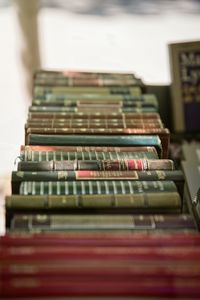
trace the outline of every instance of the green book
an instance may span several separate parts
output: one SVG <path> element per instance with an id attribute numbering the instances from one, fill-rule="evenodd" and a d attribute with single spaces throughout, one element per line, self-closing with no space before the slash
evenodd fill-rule
<path id="1" fill-rule="evenodd" d="M 30 106 L 29 108 L 29 112 L 71 112 L 74 113 L 83 111 L 79 108 L 77 107 L 61 106 L 52 106 L 48 105 L 44 106 L 45 105 L 41 106 L 37 105 L 39 106 Z M 159 110 L 155 107 L 147 106 L 141 106 L 137 107 L 138 106 L 129 108 L 131 107 L 114 108 L 118 113 L 125 113 L 129 112 L 138 113 L 152 112 L 156 112 Z M 98 111 L 98 108 L 93 108 L 94 112 Z M 104 110 L 112 109 L 105 106 Z M 90 110 L 91 112 L 91 107 Z"/>
<path id="2" fill-rule="evenodd" d="M 102 192 L 101 194 L 77 194 L 77 188 L 74 188 L 75 184 L 71 182 L 75 193 L 70 195 L 66 193 L 63 195 L 40 195 L 30 195 L 31 188 L 35 189 L 32 183 L 28 183 L 30 190 L 27 191 L 29 195 L 17 195 L 7 196 L 5 200 L 6 210 L 6 226 L 10 228 L 10 223 L 14 215 L 18 213 L 23 214 L 32 214 L 34 213 L 41 214 L 45 213 L 50 214 L 70 214 L 74 213 L 83 214 L 133 214 L 138 213 L 142 214 L 149 213 L 180 213 L 182 208 L 182 202 L 174 183 L 168 184 L 172 187 L 167 191 L 160 189 L 149 191 L 138 189 L 138 193 L 125 193 L 115 194 L 111 193 L 107 194 L 103 193 L 103 187 L 101 188 Z M 22 184 L 21 193 L 25 187 L 23 183 Z M 164 184 L 155 183 L 161 187 Z M 39 190 L 36 182 L 36 190 Z M 40 183 L 40 187 L 44 184 Z M 89 191 L 89 183 L 87 192 Z M 56 188 L 53 183 L 53 188 Z"/>
<path id="3" fill-rule="evenodd" d="M 169 171 L 169 170 L 144 171 L 97 171 L 89 170 L 85 171 L 82 170 L 78 171 L 50 171 L 52 172 L 46 171 L 12 171 L 12 194 L 19 194 L 19 189 L 21 182 L 26 181 L 64 181 L 87 180 L 129 180 L 133 181 L 140 180 L 150 181 L 163 180 L 170 180 L 174 181 L 181 196 L 183 192 L 184 179 L 182 171 L 178 170 Z"/>
<path id="4" fill-rule="evenodd" d="M 153 135 L 113 135 L 89 135 L 82 133 L 84 134 L 73 134 L 62 135 L 50 134 L 47 135 L 43 134 L 29 134 L 27 138 L 27 143 L 25 144 L 32 145 L 61 145 L 86 146 L 100 146 L 98 145 L 105 146 L 151 146 L 155 147 L 160 157 L 162 152 L 161 141 L 158 135 Z"/>
<path id="5" fill-rule="evenodd" d="M 132 159 L 158 159 L 158 156 L 156 152 L 110 152 L 90 151 L 86 152 L 80 151 L 82 152 L 62 151 L 23 151 L 20 155 L 20 159 L 23 161 L 49 161 L 54 160 L 58 161 L 65 160 L 101 160 Z"/>
<path id="6" fill-rule="evenodd" d="M 141 95 L 141 87 L 137 86 L 131 87 L 125 87 L 121 86 L 113 87 L 94 87 L 90 86 L 86 87 L 71 87 L 65 86 L 67 87 L 53 86 L 46 87 L 38 86 L 34 86 L 34 91 L 33 89 L 34 97 L 45 95 L 48 94 L 60 95 L 71 94 L 80 94 L 78 95 L 87 94 L 98 94 L 103 95 L 101 94 L 107 95 L 112 94 L 123 94 L 137 96 Z"/>
<path id="7" fill-rule="evenodd" d="M 20 194 L 23 195 L 86 195 L 113 195 L 122 194 L 120 195 L 129 194 L 136 194 L 157 193 L 176 192 L 177 190 L 175 185 L 173 181 L 138 181 L 122 180 L 116 181 L 114 180 L 110 181 L 106 180 L 102 180 L 90 181 L 91 180 L 84 181 L 79 181 L 39 181 L 25 181 L 21 183 L 20 188 Z"/>

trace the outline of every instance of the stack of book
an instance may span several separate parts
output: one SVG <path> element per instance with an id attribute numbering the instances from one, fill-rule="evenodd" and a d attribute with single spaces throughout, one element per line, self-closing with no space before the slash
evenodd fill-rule
<path id="1" fill-rule="evenodd" d="M 6 217 L 7 235 L 1 239 L 3 260 L 3 273 L 1 294 L 5 297 L 47 297 L 82 296 L 120 296 L 182 298 L 200 297 L 200 238 L 196 219 L 189 212 L 187 204 L 183 200 L 184 177 L 180 170 L 175 170 L 173 161 L 168 158 L 168 153 L 170 133 L 160 118 L 157 98 L 153 95 L 145 94 L 145 85 L 132 74 L 76 72 L 54 72 L 42 70 L 36 73 L 34 78 L 33 99 L 25 126 L 25 145 L 21 146 L 17 171 L 12 171 L 12 195 L 6 197 Z"/>

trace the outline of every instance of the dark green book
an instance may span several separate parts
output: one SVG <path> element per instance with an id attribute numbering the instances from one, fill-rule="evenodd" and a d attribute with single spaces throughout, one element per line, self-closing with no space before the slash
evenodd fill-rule
<path id="1" fill-rule="evenodd" d="M 84 181 L 49 181 L 48 182 L 42 181 L 25 181 L 21 183 L 20 188 L 20 194 L 23 195 L 86 195 L 118 195 L 130 194 L 131 195 L 136 194 L 157 193 L 161 194 L 169 192 L 176 192 L 177 190 L 175 185 L 173 181 L 139 181 L 121 180 L 117 181 L 113 180 L 112 181 L 106 180 L 100 180 L 92 181 L 90 180 Z"/>
<path id="2" fill-rule="evenodd" d="M 182 171 L 178 170 L 169 171 L 169 170 L 144 171 L 143 171 L 83 171 L 52 171 L 51 172 L 47 171 L 12 171 L 12 193 L 19 194 L 19 189 L 21 182 L 26 181 L 64 181 L 87 180 L 129 180 L 133 181 L 140 180 L 150 181 L 163 180 L 170 180 L 174 181 L 181 196 L 183 192 L 184 179 Z"/>
<path id="3" fill-rule="evenodd" d="M 128 232 L 149 231 L 147 232 L 156 231 L 180 231 L 182 230 L 193 231 L 197 230 L 194 220 L 191 215 L 186 214 L 170 215 L 167 214 L 163 215 L 92 215 L 51 215 L 43 214 L 41 215 L 35 214 L 29 215 L 15 215 L 11 223 L 11 231 L 30 232 L 30 233 L 39 232 L 64 232 L 62 231 L 83 232 L 85 231 L 90 232 L 97 231 L 108 232 L 106 231 L 118 232 L 123 231 Z"/>
<path id="4" fill-rule="evenodd" d="M 32 145 L 61 145 L 86 146 L 100 146 L 98 145 L 105 146 L 151 146 L 155 147 L 160 158 L 162 154 L 162 149 L 160 137 L 156 135 L 116 135 L 90 135 L 84 134 L 75 134 L 59 135 L 51 134 L 53 135 L 47 134 L 49 135 L 41 134 L 29 134 L 27 138 L 27 143 L 25 144 Z"/>

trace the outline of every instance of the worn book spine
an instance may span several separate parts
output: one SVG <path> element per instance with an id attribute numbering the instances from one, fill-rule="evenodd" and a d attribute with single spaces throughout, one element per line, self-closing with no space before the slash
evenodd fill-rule
<path id="1" fill-rule="evenodd" d="M 119 159 L 117 160 L 124 159 L 158 159 L 158 155 L 156 153 L 152 152 L 98 152 L 73 152 L 53 151 L 25 151 L 20 153 L 20 159 L 23 161 L 40 161 L 61 160 L 114 160 Z"/>
<path id="2" fill-rule="evenodd" d="M 14 195 L 6 197 L 6 224 L 9 226 L 14 214 L 19 213 L 28 214 L 39 213 L 37 214 L 45 213 L 50 214 L 54 213 L 65 214 L 70 214 L 74 213 L 83 214 L 87 213 L 104 214 L 117 214 L 148 213 L 181 213 L 181 198 L 177 192 L 152 192 L 148 193 L 131 194 L 127 194 L 109 195 L 105 194 L 99 195 Z"/>
<path id="3" fill-rule="evenodd" d="M 21 145 L 20 148 L 20 153 L 28 152 L 32 151 L 45 152 L 92 152 L 114 152 L 118 153 L 125 152 L 145 152 L 157 154 L 155 147 L 143 146 L 126 147 L 102 146 L 58 146 L 54 145 L 50 146 L 38 145 Z"/>
<path id="4" fill-rule="evenodd" d="M 42 95 L 49 94 L 68 94 L 66 93 L 75 94 L 106 94 L 104 95 L 111 94 L 124 94 L 138 96 L 142 94 L 142 92 L 141 87 L 137 86 L 131 87 L 122 87 L 124 86 L 118 87 L 120 86 L 112 87 L 96 87 L 92 86 L 82 87 L 62 87 L 57 86 L 51 87 L 52 86 L 47 87 L 37 86 L 35 84 L 33 91 L 35 97 Z"/>
<path id="5" fill-rule="evenodd" d="M 52 135 L 54 134 L 58 136 L 70 134 L 87 134 L 94 135 L 92 134 L 99 135 L 120 135 L 118 134 L 127 135 L 138 136 L 138 135 L 142 136 L 143 135 L 158 135 L 160 138 L 162 146 L 163 152 L 163 157 L 161 158 L 167 158 L 168 156 L 168 151 L 170 138 L 170 134 L 168 129 L 166 128 L 145 128 L 143 129 L 139 128 L 133 129 L 135 128 L 27 128 L 25 131 L 26 140 L 28 141 L 29 140 L 29 136 L 34 135 L 40 134 L 44 136 L 47 135 Z"/>
<path id="6" fill-rule="evenodd" d="M 158 108 L 158 104 L 157 106 L 156 103 L 150 102 L 139 102 L 125 101 L 127 102 L 119 101 L 98 101 L 100 100 L 92 101 L 87 100 L 77 101 L 64 101 L 60 100 L 54 101 L 34 100 L 32 102 L 32 107 L 45 107 L 45 111 L 47 106 L 48 107 L 58 107 L 62 108 L 67 107 L 71 107 L 81 109 L 88 109 L 86 108 L 93 109 L 91 108 L 98 110 L 98 109 L 102 109 L 106 107 L 108 107 L 108 109 L 112 108 L 117 109 L 117 108 L 123 110 L 128 108 L 132 109 L 133 107 L 133 112 L 135 108 L 136 109 L 154 108 L 156 112 Z M 31 108 L 29 111 L 33 110 Z"/>
<path id="7" fill-rule="evenodd" d="M 119 135 L 99 135 L 98 137 L 95 135 L 90 135 L 82 133 L 84 134 L 68 135 L 52 135 L 32 134 L 27 136 L 26 145 L 39 145 L 56 146 L 54 145 L 61 146 L 78 146 L 80 147 L 91 146 L 95 147 L 101 145 L 101 146 L 122 147 L 146 146 L 155 147 L 158 153 L 159 157 L 163 157 L 162 151 L 162 147 L 160 138 L 156 135 L 150 136 L 152 135 L 125 135 L 127 136 Z"/>
<path id="8" fill-rule="evenodd" d="M 150 106 L 138 107 L 119 107 L 119 105 L 115 106 L 108 105 L 100 106 L 89 106 L 88 104 L 88 107 L 78 106 L 74 107 L 70 106 L 33 106 L 29 107 L 29 112 L 48 112 L 46 113 L 55 112 L 60 112 L 79 113 L 91 113 L 91 114 L 99 112 L 100 113 L 107 113 L 109 112 L 114 113 L 112 112 L 119 113 L 144 113 L 157 112 L 157 108 L 155 107 Z"/>
<path id="9" fill-rule="evenodd" d="M 163 124 L 160 122 L 153 122 L 155 121 L 149 122 L 135 122 L 131 120 L 129 121 L 124 121 L 118 120 L 120 121 L 112 120 L 114 121 L 108 120 L 97 120 L 96 122 L 96 119 L 86 120 L 82 119 L 72 120 L 62 122 L 58 121 L 56 122 L 53 120 L 47 119 L 45 122 L 44 120 L 39 122 L 32 119 L 32 120 L 26 122 L 25 128 L 40 128 L 45 130 L 45 128 L 98 128 L 133 128 L 137 129 L 148 128 L 146 129 L 153 128 L 163 128 Z"/>
<path id="10" fill-rule="evenodd" d="M 166 170 L 146 171 L 88 171 L 90 170 L 85 171 L 81 170 L 82 171 L 50 171 L 52 172 L 46 171 L 13 171 L 12 174 L 12 182 L 11 180 L 12 192 L 14 194 L 18 194 L 21 182 L 26 181 L 63 181 L 86 180 L 129 180 L 133 181 L 140 180 L 150 181 L 159 180 L 170 180 L 174 181 L 178 190 L 180 195 L 184 194 L 183 193 L 184 180 L 183 173 L 179 170 L 170 171 Z"/>
<path id="11" fill-rule="evenodd" d="M 113 72 L 105 71 L 106 72 L 99 71 L 89 71 L 69 70 L 53 70 L 39 69 L 41 70 L 36 70 L 34 73 L 34 79 L 39 78 L 53 78 L 51 79 L 58 78 L 70 77 L 75 78 L 86 78 L 90 79 L 103 78 L 109 78 L 107 79 L 114 78 L 125 78 L 130 79 L 135 78 L 135 77 L 134 73 L 120 72 Z"/>
<path id="12" fill-rule="evenodd" d="M 121 87 L 119 86 L 126 87 L 141 86 L 143 85 L 141 80 L 136 78 L 122 78 L 124 77 L 118 78 L 84 78 L 79 77 L 65 76 L 66 77 L 58 78 L 35 78 L 34 83 L 35 86 L 50 87 L 102 87 Z"/>
<path id="13" fill-rule="evenodd" d="M 55 160 L 47 161 L 20 161 L 18 164 L 18 170 L 21 171 L 61 171 L 82 170 L 108 171 L 120 171 L 143 170 L 174 170 L 174 164 L 172 160 L 166 159 L 152 159 L 154 160 L 146 159 L 119 159 L 117 160 L 63 160 L 53 161 Z"/>
<path id="14" fill-rule="evenodd" d="M 77 234 L 69 233 L 60 234 L 56 233 L 53 233 L 46 235 L 38 233 L 29 234 L 17 233 L 10 234 L 12 233 L 7 232 L 7 234 L 3 236 L 0 236 L 0 241 L 1 247 L 17 247 L 32 246 L 36 247 L 47 246 L 88 246 L 109 246 L 113 247 L 117 246 L 136 247 L 134 246 L 146 248 L 147 247 L 161 246 L 178 247 L 191 247 L 200 246 L 200 236 L 198 232 L 182 233 L 174 233 L 170 232 L 167 234 L 159 233 L 150 235 L 145 232 L 135 233 L 134 237 L 128 233 L 118 233 L 114 234 L 108 233 L 75 233 Z"/>
<path id="15" fill-rule="evenodd" d="M 64 101 L 69 102 L 72 104 L 75 102 L 80 101 L 92 100 L 93 101 L 120 101 L 127 102 L 125 101 L 138 102 L 143 102 L 141 103 L 148 102 L 153 102 L 157 103 L 156 106 L 158 105 L 158 101 L 155 95 L 153 94 L 144 94 L 136 96 L 132 95 L 122 94 L 112 95 L 90 94 L 84 94 L 80 95 L 76 94 L 66 94 L 62 95 L 46 94 L 41 96 L 41 95 L 34 98 L 33 97 L 33 101 L 44 101 L 44 103 L 52 102 L 60 102 L 58 101 L 66 102 Z"/>
<path id="16" fill-rule="evenodd" d="M 83 281 L 82 278 L 70 280 L 66 280 L 65 277 L 58 278 L 58 277 L 45 277 L 28 278 L 23 276 L 18 278 L 10 278 L 2 280 L 0 283 L 2 287 L 0 294 L 1 298 L 12 298 L 18 296 L 18 298 L 30 298 L 31 296 L 39 298 L 44 297 L 48 299 L 52 297 L 72 297 L 105 297 L 109 296 L 114 298 L 119 297 L 133 297 L 138 298 L 142 297 L 161 298 L 167 297 L 170 299 L 177 297 L 177 294 L 181 299 L 187 298 L 189 299 L 194 298 L 198 299 L 200 296 L 200 280 L 187 278 L 185 279 L 176 278 L 171 279 L 163 277 L 155 279 L 151 278 L 142 281 L 141 278 L 137 278 L 123 279 L 123 276 L 118 280 L 110 278 L 110 279 L 102 277 L 98 278 L 95 278 Z"/>
<path id="17" fill-rule="evenodd" d="M 61 97 L 55 98 L 57 97 L 46 97 L 37 99 L 33 99 L 32 104 L 33 105 L 52 105 L 52 104 L 65 106 L 72 105 L 92 104 L 99 103 L 105 104 L 118 103 L 123 104 L 125 107 L 127 104 L 132 106 L 136 105 L 141 104 L 141 106 L 146 105 L 152 105 L 156 107 L 158 107 L 158 101 L 155 95 L 153 94 L 144 94 L 139 96 L 121 95 L 89 95 L 85 94 L 85 95 L 77 97 L 75 95 L 67 98 L 67 96 L 63 98 Z"/>
<path id="18" fill-rule="evenodd" d="M 128 180 L 112 181 L 102 180 L 92 181 L 50 181 L 49 182 L 43 181 L 40 182 L 36 181 L 23 181 L 20 186 L 20 194 L 23 195 L 74 195 L 78 197 L 81 195 L 111 195 L 120 195 L 123 197 L 124 194 L 132 195 L 135 194 L 160 193 L 159 194 L 170 192 L 172 193 L 177 191 L 176 187 L 173 181 L 132 181 Z"/>
<path id="19" fill-rule="evenodd" d="M 49 231 L 85 231 L 110 230 L 123 230 L 132 232 L 133 231 L 142 231 L 146 230 L 150 231 L 155 230 L 179 230 L 184 229 L 193 230 L 197 230 L 194 220 L 191 215 L 187 214 L 171 215 L 120 215 L 115 215 L 111 216 L 105 215 L 58 215 L 49 215 L 45 214 L 41 215 L 34 214 L 32 215 L 15 215 L 12 221 L 11 226 L 12 231 L 42 232 Z"/>
<path id="20" fill-rule="evenodd" d="M 41 122 L 41 125 L 37 122 L 27 122 L 25 126 L 25 130 L 26 132 L 31 131 L 36 131 L 36 132 L 40 130 L 42 132 L 57 132 L 62 131 L 60 132 L 70 129 L 81 129 L 85 128 L 92 129 L 99 129 L 97 130 L 106 129 L 110 129 L 108 130 L 115 129 L 119 129 L 119 130 L 127 128 L 139 130 L 142 129 L 158 129 L 163 127 L 161 124 L 157 123 L 124 123 L 118 122 L 120 123 L 94 122 L 80 122 L 72 121 L 74 122 L 69 122 L 61 123 L 63 122 L 55 123 Z"/>
<path id="21" fill-rule="evenodd" d="M 125 179 L 132 180 L 153 181 L 160 180 L 171 180 L 177 182 L 184 183 L 184 178 L 182 170 L 175 170 L 171 171 L 167 170 L 143 171 L 106 171 L 82 170 L 77 171 L 50 171 L 52 172 L 46 171 L 12 171 L 12 182 L 33 181 L 52 181 L 85 180 L 127 180 Z"/>
<path id="22" fill-rule="evenodd" d="M 134 120 L 134 121 L 139 119 L 141 120 L 145 119 L 146 122 L 149 119 L 153 119 L 160 120 L 160 116 L 157 112 L 147 113 L 126 113 L 128 114 L 122 113 L 85 113 L 76 113 L 56 112 L 51 112 L 53 113 L 47 112 L 29 112 L 28 114 L 28 118 L 29 120 L 37 118 L 40 118 L 45 119 L 43 118 L 52 119 L 62 119 L 66 120 L 75 119 L 102 119 L 106 120 L 107 119 L 108 121 L 114 118 L 115 119 L 127 120 L 128 119 Z"/>
<path id="23" fill-rule="evenodd" d="M 41 129 L 35 130 L 35 127 L 33 130 L 27 129 L 25 137 L 25 144 L 28 145 L 80 145 L 95 146 L 99 145 L 106 146 L 155 146 L 161 158 L 168 158 L 169 137 L 169 133 L 168 129 L 164 130 L 164 128 L 155 130 L 153 129 L 114 129 L 114 133 L 112 129 L 89 129 L 85 128 L 79 129 L 73 129 L 59 130 L 51 129 L 47 131 L 43 131 L 43 133 Z M 157 142 L 159 138 L 160 142 Z"/>

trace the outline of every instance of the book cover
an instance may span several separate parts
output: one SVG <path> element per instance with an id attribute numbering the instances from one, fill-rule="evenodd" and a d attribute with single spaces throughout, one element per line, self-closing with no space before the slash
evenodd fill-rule
<path id="1" fill-rule="evenodd" d="M 173 122 L 174 130 L 178 132 L 185 131 L 191 132 L 200 130 L 200 122 L 199 118 L 200 112 L 200 41 L 190 41 L 186 42 L 181 42 L 173 43 L 169 44 L 169 55 L 170 61 L 171 79 L 172 81 L 171 86 L 172 102 Z"/>
<path id="2" fill-rule="evenodd" d="M 33 214 L 31 215 L 15 215 L 12 221 L 11 226 L 11 231 L 43 232 L 76 231 L 103 231 L 128 231 L 132 232 L 137 231 L 172 230 L 197 230 L 195 222 L 192 216 L 188 214 L 168 215 L 167 214 L 161 215 L 114 215 L 51 215 L 43 214 L 41 215 Z"/>

